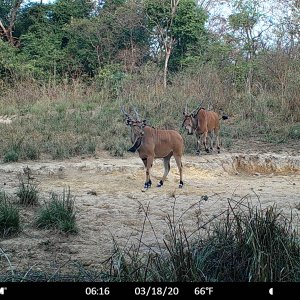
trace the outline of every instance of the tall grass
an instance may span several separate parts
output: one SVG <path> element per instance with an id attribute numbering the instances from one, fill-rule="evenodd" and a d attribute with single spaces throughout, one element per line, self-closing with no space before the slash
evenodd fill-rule
<path id="1" fill-rule="evenodd" d="M 0 281 L 68 281 L 133 282 L 300 282 L 300 254 L 299 233 L 292 226 L 295 220 L 283 216 L 276 206 L 271 206 L 264 208 L 240 201 L 229 200 L 227 209 L 205 222 L 198 215 L 198 221 L 194 228 L 187 231 L 184 225 L 186 213 L 199 203 L 194 204 L 177 218 L 175 210 L 175 197 L 172 213 L 166 215 L 166 232 L 165 237 L 162 241 L 157 236 L 149 214 L 149 205 L 145 207 L 140 204 L 144 213 L 144 220 L 140 233 L 135 242 L 129 242 L 124 246 L 120 246 L 114 238 L 114 251 L 109 259 L 98 269 L 91 269 L 83 267 L 80 262 L 75 262 L 71 259 L 65 262 L 52 272 L 41 271 L 36 265 L 24 271 L 15 269 L 11 274 L 0 274 Z M 71 222 L 61 222 L 70 216 L 73 224 L 75 214 L 71 213 L 74 202 L 69 193 L 64 192 L 63 197 L 53 196 L 48 206 L 42 210 L 37 220 L 37 224 L 41 227 L 66 229 L 65 225 Z M 149 245 L 143 240 L 147 224 L 152 228 L 156 242 Z M 74 232 L 74 226 L 67 226 L 69 232 Z M 1 248 L 3 256 L 7 257 Z"/>
<path id="2" fill-rule="evenodd" d="M 0 115 L 17 115 L 11 124 L 0 124 L 0 154 L 5 162 L 11 162 L 26 159 L 39 159 L 41 155 L 56 159 L 63 159 L 80 155 L 93 155 L 99 150 L 104 149 L 109 151 L 112 155 L 123 156 L 130 144 L 129 132 L 124 123 L 119 109 L 123 104 L 129 112 L 132 107 L 136 108 L 140 114 L 150 125 L 161 128 L 178 130 L 183 134 L 181 126 L 183 109 L 187 103 L 189 111 L 193 110 L 201 103 L 205 108 L 217 111 L 221 110 L 230 116 L 230 122 L 222 122 L 223 132 L 223 146 L 234 145 L 234 140 L 255 137 L 274 143 L 284 143 L 291 139 L 298 140 L 299 136 L 298 132 L 299 122 L 298 112 L 299 100 L 296 92 L 292 92 L 292 88 L 286 89 L 288 96 L 275 85 L 255 83 L 258 88 L 251 94 L 245 92 L 237 91 L 233 85 L 229 83 L 224 74 L 212 66 L 206 65 L 175 74 L 171 79 L 171 84 L 164 90 L 162 83 L 161 72 L 154 65 L 146 65 L 136 74 L 127 75 L 115 86 L 97 86 L 96 82 L 90 86 L 79 80 L 68 83 L 51 83 L 43 85 L 33 81 L 19 83 L 12 89 L 7 89 L 0 97 Z M 195 138 L 184 135 L 186 147 L 186 152 L 194 152 L 195 146 Z M 285 81 L 285 86 L 292 85 L 297 89 L 294 81 Z M 290 93 L 294 100 L 288 102 L 287 98 Z"/>
<path id="3" fill-rule="evenodd" d="M 121 248 L 115 245 L 115 254 L 111 257 L 110 266 L 110 280 L 117 281 L 137 281 L 212 282 L 287 282 L 291 281 L 296 282 L 300 280 L 300 256 L 299 233 L 293 230 L 291 226 L 291 221 L 282 216 L 275 206 L 264 209 L 247 204 L 239 203 L 234 206 L 229 201 L 229 207 L 220 218 L 210 221 L 206 235 L 200 234 L 199 230 L 203 230 L 204 226 L 200 224 L 197 230 L 192 234 L 187 233 L 182 222 L 174 219 L 172 215 L 167 215 L 167 222 L 170 239 L 164 240 L 165 248 L 159 246 L 154 249 L 149 246 L 147 251 L 140 251 L 143 244 L 141 237 L 137 245 L 131 245 L 126 248 Z"/>

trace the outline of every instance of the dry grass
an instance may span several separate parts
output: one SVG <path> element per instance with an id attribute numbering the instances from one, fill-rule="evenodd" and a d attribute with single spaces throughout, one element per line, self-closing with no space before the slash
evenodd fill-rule
<path id="1" fill-rule="evenodd" d="M 186 71 L 173 76 L 171 83 L 166 90 L 163 88 L 161 74 L 156 67 L 146 65 L 138 75 L 125 76 L 116 86 L 100 87 L 95 83 L 91 85 L 85 84 L 79 80 L 68 83 L 53 83 L 43 84 L 33 81 L 19 83 L 12 88 L 4 91 L 0 98 L 0 115 L 17 115 L 10 124 L 0 124 L 0 152 L 5 162 L 16 161 L 23 159 L 39 159 L 43 154 L 55 159 L 62 159 L 79 155 L 92 155 L 99 149 L 109 150 L 112 155 L 122 156 L 130 144 L 128 130 L 124 125 L 120 110 L 120 105 L 125 105 L 127 110 L 136 107 L 143 118 L 147 119 L 148 123 L 156 127 L 174 129 L 181 131 L 182 113 L 186 103 L 190 111 L 196 108 L 200 103 L 208 109 L 220 110 L 229 115 L 229 121 L 225 121 L 222 126 L 223 146 L 229 146 L 233 144 L 235 139 L 241 139 L 258 136 L 266 141 L 276 143 L 284 143 L 291 139 L 299 139 L 299 118 L 298 113 L 299 99 L 292 87 L 297 83 L 293 81 L 285 81 L 285 95 L 280 88 L 271 91 L 267 83 L 264 88 L 260 85 L 257 93 L 250 94 L 239 92 L 224 79 L 224 75 L 212 67 L 204 66 L 197 70 Z M 195 142 L 194 137 L 185 137 L 186 152 L 194 152 Z"/>

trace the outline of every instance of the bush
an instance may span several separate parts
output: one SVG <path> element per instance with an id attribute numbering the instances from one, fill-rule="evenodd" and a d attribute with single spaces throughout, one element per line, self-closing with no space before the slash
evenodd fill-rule
<path id="1" fill-rule="evenodd" d="M 69 233 L 77 233 L 77 229 L 74 208 L 74 203 L 75 199 L 70 193 L 69 189 L 67 193 L 64 189 L 62 196 L 52 193 L 51 197 L 50 202 L 45 204 L 45 206 L 39 211 L 38 216 L 36 220 L 36 226 L 39 228 L 53 228 Z"/>
<path id="2" fill-rule="evenodd" d="M 7 151 L 4 155 L 3 161 L 6 162 L 17 162 L 19 159 L 19 151 L 18 151 L 15 149 L 11 149 Z"/>
<path id="3" fill-rule="evenodd" d="M 292 139 L 299 140 L 300 138 L 300 124 L 296 124 L 298 125 L 291 126 L 289 132 L 289 137 Z"/>

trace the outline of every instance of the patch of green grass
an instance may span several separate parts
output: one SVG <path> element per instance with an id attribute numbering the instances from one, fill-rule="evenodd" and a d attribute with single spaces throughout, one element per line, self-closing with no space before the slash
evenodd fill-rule
<path id="1" fill-rule="evenodd" d="M 4 153 L 3 162 L 7 163 L 10 162 L 17 162 L 19 160 L 19 156 L 20 154 L 18 149 L 10 149 L 8 150 Z"/>
<path id="2" fill-rule="evenodd" d="M 44 204 L 46 205 L 39 210 L 38 216 L 35 223 L 38 228 L 45 228 L 49 229 L 50 228 L 57 229 L 64 232 L 71 233 L 77 233 L 78 230 L 76 225 L 76 221 L 74 207 L 75 197 L 71 195 L 70 190 L 66 191 L 64 190 L 62 195 L 60 196 L 56 194 L 52 193 L 50 201 Z"/>
<path id="3" fill-rule="evenodd" d="M 64 159 L 80 155 L 87 154 L 94 154 L 96 150 L 97 146 L 97 142 L 96 138 L 89 136 L 81 135 L 77 136 L 74 134 L 66 134 L 62 136 L 53 137 L 51 141 L 47 142 L 45 146 L 45 152 L 49 153 L 53 159 Z"/>
<path id="4" fill-rule="evenodd" d="M 300 124 L 295 124 L 297 125 L 294 125 L 289 128 L 289 132 L 288 135 L 291 139 L 300 140 Z"/>
<path id="5" fill-rule="evenodd" d="M 16 233 L 20 230 L 20 220 L 19 211 L 13 204 L 9 202 L 7 197 L 5 193 L 1 191 L 0 194 L 0 235 L 3 237 L 9 236 Z"/>
<path id="6" fill-rule="evenodd" d="M 131 143 L 130 138 L 130 129 L 126 127 L 126 125 L 120 122 L 114 124 L 105 130 L 102 131 L 101 136 L 104 150 L 105 150 L 109 151 L 111 155 L 116 156 L 122 156 L 128 151 L 126 150 L 130 148 Z"/>
<path id="7" fill-rule="evenodd" d="M 36 184 L 34 184 L 32 179 L 31 177 L 30 170 L 28 167 L 24 169 L 25 175 L 25 177 L 20 175 L 19 178 L 19 185 L 16 194 L 19 199 L 20 204 L 27 205 L 36 205 L 38 202 L 38 194 L 39 192 Z"/>
<path id="8" fill-rule="evenodd" d="M 9 141 L 5 151 L 3 161 L 6 162 L 15 162 L 19 160 L 21 151 L 22 144 L 24 140 L 24 136 L 20 136 L 19 132 L 14 135 L 13 131 L 8 130 L 9 137 Z"/>

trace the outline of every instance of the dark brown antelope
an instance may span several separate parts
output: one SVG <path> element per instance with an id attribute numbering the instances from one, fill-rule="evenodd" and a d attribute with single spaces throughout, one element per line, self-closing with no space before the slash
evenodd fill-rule
<path id="1" fill-rule="evenodd" d="M 179 172 L 180 176 L 179 188 L 183 188 L 182 173 L 182 163 L 181 159 L 183 154 L 184 144 L 182 136 L 176 130 L 160 130 L 147 125 L 145 120 L 141 121 L 141 120 L 136 110 L 135 109 L 136 119 L 135 119 L 125 112 L 123 107 L 120 109 L 126 118 L 126 125 L 131 126 L 131 139 L 133 146 L 128 151 L 134 152 L 137 151 L 146 168 L 146 180 L 144 186 L 145 190 L 151 187 L 150 170 L 155 158 L 163 158 L 164 164 L 164 173 L 162 178 L 156 187 L 161 187 L 163 184 L 170 170 L 170 158 L 174 156 Z"/>
<path id="2" fill-rule="evenodd" d="M 195 132 L 197 139 L 197 154 L 200 154 L 200 147 L 202 142 L 206 152 L 209 153 L 209 149 L 207 145 L 207 138 L 209 135 L 210 141 L 210 148 L 213 152 L 214 142 L 215 139 L 218 153 L 220 153 L 220 121 L 219 123 L 220 117 L 216 112 L 210 111 L 206 111 L 201 105 L 196 109 L 192 113 L 188 114 L 187 109 L 187 104 L 183 113 L 184 119 L 182 125 L 187 131 L 188 135 L 192 135 Z M 223 115 L 220 119 L 227 119 L 227 116 Z"/>

